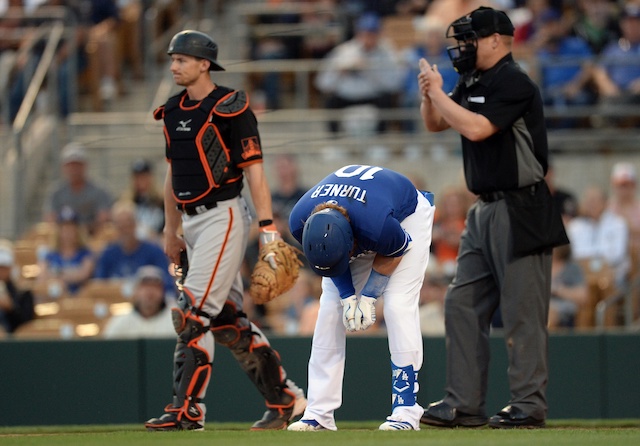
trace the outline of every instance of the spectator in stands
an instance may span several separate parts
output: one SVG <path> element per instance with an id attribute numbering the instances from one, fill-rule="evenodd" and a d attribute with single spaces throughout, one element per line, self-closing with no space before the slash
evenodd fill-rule
<path id="1" fill-rule="evenodd" d="M 560 10 L 553 8 L 549 0 L 525 0 L 523 5 L 515 11 L 517 21 L 512 19 L 515 27 L 513 45 L 522 55 L 523 51 L 529 55 L 529 45 L 534 36 L 537 32 L 540 26 L 540 19 L 549 9 Z"/>
<path id="2" fill-rule="evenodd" d="M 490 0 L 433 0 L 429 5 L 426 12 L 426 16 L 437 19 L 442 23 L 449 24 L 471 12 L 481 6 L 492 7 L 496 6 L 494 1 Z"/>
<path id="3" fill-rule="evenodd" d="M 465 227 L 465 223 L 466 215 L 471 203 L 467 201 L 468 196 L 464 188 L 456 186 L 445 187 L 442 192 L 438 194 L 438 202 L 434 219 L 432 238 L 432 250 L 435 258 L 440 266 L 443 274 L 453 277 L 456 267 L 456 261 L 462 233 Z"/>
<path id="4" fill-rule="evenodd" d="M 87 281 L 92 277 L 96 263 L 94 255 L 88 247 L 86 229 L 79 222 L 78 216 L 72 208 L 64 207 L 58 216 L 54 244 L 51 249 L 40 262 L 40 271 L 37 281 L 49 284 L 49 294 L 53 297 L 65 290 L 71 295 L 76 294 Z"/>
<path id="5" fill-rule="evenodd" d="M 400 66 L 393 49 L 380 35 L 381 22 L 377 15 L 368 13 L 359 17 L 356 23 L 356 33 L 353 38 L 335 47 L 325 58 L 317 76 L 315 85 L 326 97 L 325 106 L 330 109 L 337 109 L 366 104 L 379 108 L 390 108 L 396 105 L 402 82 Z M 328 129 L 335 135 L 340 129 L 339 120 L 330 120 Z M 378 130 L 382 132 L 385 128 L 384 120 L 378 122 Z"/>
<path id="6" fill-rule="evenodd" d="M 619 162 L 613 166 L 611 174 L 611 193 L 608 206 L 609 210 L 615 214 L 625 219 L 629 228 L 630 244 L 630 253 L 634 262 L 640 261 L 640 201 L 637 196 L 637 188 L 638 178 L 636 169 L 633 164 L 626 162 Z"/>
<path id="7" fill-rule="evenodd" d="M 583 270 L 577 263 L 572 260 L 570 245 L 564 245 L 559 247 L 554 248 L 552 256 L 551 291 L 551 295 L 549 313 L 549 328 L 568 327 L 573 327 L 575 323 L 575 318 L 579 308 L 588 302 L 588 289 L 585 276 Z"/>
<path id="8" fill-rule="evenodd" d="M 292 154 L 280 154 L 275 159 L 275 177 L 276 187 L 272 194 L 272 206 L 274 211 L 280 214 L 283 219 L 288 220 L 289 215 L 293 207 L 297 202 L 306 192 L 307 188 L 302 185 L 300 181 L 299 164 L 296 155 Z"/>
<path id="9" fill-rule="evenodd" d="M 298 330 L 297 334 L 303 336 L 312 336 L 314 332 L 320 306 L 319 299 L 321 292 L 321 278 L 305 269 L 303 273 L 305 278 L 309 281 L 309 293 L 304 299 L 302 307 L 299 309 L 297 325 Z"/>
<path id="10" fill-rule="evenodd" d="M 136 159 L 131 166 L 131 181 L 129 189 L 124 192 L 121 199 L 135 202 L 138 237 L 142 239 L 159 242 L 161 237 L 164 224 L 164 202 L 161 190 L 157 185 L 154 175 L 152 163 L 145 159 Z"/>
<path id="11" fill-rule="evenodd" d="M 430 2 L 429 0 L 395 0 L 395 11 L 397 15 L 424 15 L 427 9 Z"/>
<path id="12" fill-rule="evenodd" d="M 171 311 L 165 300 L 163 271 L 156 266 L 148 265 L 139 268 L 136 274 L 132 299 L 133 308 L 128 313 L 112 316 L 108 321 L 103 332 L 103 336 L 108 339 L 123 338 L 172 338 L 176 336 L 171 317 Z"/>
<path id="13" fill-rule="evenodd" d="M 279 334 L 295 335 L 300 333 L 301 327 L 306 333 L 304 334 L 312 334 L 313 328 L 311 326 L 311 333 L 309 333 L 309 326 L 315 325 L 315 321 L 311 322 L 307 318 L 317 310 L 316 306 L 319 302 L 319 298 L 321 293 L 321 277 L 314 274 L 308 269 L 303 268 L 293 288 L 278 298 L 266 304 L 266 316 L 272 330 Z M 304 316 L 305 320 L 301 320 Z"/>
<path id="14" fill-rule="evenodd" d="M 617 40 L 620 33 L 617 22 L 615 2 L 608 0 L 577 0 L 576 4 L 577 8 L 577 16 L 573 25 L 573 30 L 574 34 L 584 39 L 590 46 L 594 54 L 599 54 L 608 44 Z"/>
<path id="15" fill-rule="evenodd" d="M 571 243 L 574 260 L 582 260 L 588 264 L 588 268 L 595 272 L 600 270 L 606 265 L 614 271 L 614 278 L 616 286 L 621 289 L 625 289 L 629 263 L 628 252 L 629 230 L 625 219 L 606 209 L 607 197 L 602 188 L 595 186 L 585 188 L 580 201 L 580 212 L 578 216 L 570 221 L 567 228 L 567 233 Z"/>
<path id="16" fill-rule="evenodd" d="M 421 96 L 418 85 L 419 59 L 425 58 L 438 66 L 439 71 L 443 77 L 443 90 L 450 93 L 457 82 L 459 76 L 451 64 L 448 55 L 446 33 L 447 25 L 441 22 L 437 18 L 426 16 L 415 22 L 415 44 L 405 49 L 401 56 L 404 72 L 404 79 L 401 100 L 402 107 L 413 110 L 418 109 L 421 102 Z M 410 132 L 416 129 L 414 121 L 407 121 L 403 127 Z"/>
<path id="17" fill-rule="evenodd" d="M 604 116 L 614 115 L 617 105 L 640 106 L 640 4 L 628 3 L 622 11 L 620 19 L 620 27 L 623 35 L 620 39 L 611 42 L 602 50 L 599 62 L 594 69 L 593 77 L 603 109 L 600 113 Z M 637 124 L 638 120 L 637 112 L 631 123 Z M 613 123 L 621 123 L 626 120 L 614 120 Z"/>
<path id="18" fill-rule="evenodd" d="M 22 324 L 34 318 L 34 299 L 30 290 L 20 290 L 12 278 L 16 267 L 13 246 L 9 240 L 4 239 L 0 241 L 0 331 L 4 331 L 8 333 L 12 333 Z"/>
<path id="19" fill-rule="evenodd" d="M 135 206 L 132 202 L 120 201 L 113 205 L 112 214 L 112 220 L 117 233 L 117 240 L 107 245 L 99 257 L 94 277 L 101 279 L 115 278 L 133 280 L 138 269 L 146 265 L 153 265 L 163 270 L 165 290 L 168 297 L 173 297 L 177 294 L 173 278 L 169 273 L 169 262 L 162 249 L 155 243 L 139 239 L 137 235 Z"/>
<path id="20" fill-rule="evenodd" d="M 44 204 L 44 221 L 55 222 L 57 217 L 66 206 L 72 208 L 78 216 L 79 223 L 86 225 L 90 234 L 94 234 L 109 218 L 109 212 L 112 201 L 111 196 L 107 190 L 99 186 L 90 179 L 87 174 L 88 160 L 85 149 L 80 143 L 72 142 L 64 147 L 61 154 L 61 159 L 63 179 L 53 187 Z"/>
<path id="21" fill-rule="evenodd" d="M 44 18 L 37 18 L 32 14 L 34 10 L 42 6 L 48 6 L 49 2 L 14 2 L 14 12 L 22 13 L 22 18 L 14 20 L 14 24 L 19 24 L 22 37 L 15 47 L 16 55 L 9 91 L 9 117 L 12 122 L 17 115 L 29 85 L 42 56 L 47 43 L 45 37 L 38 32 L 38 26 L 51 20 Z M 55 61 L 57 68 L 57 94 L 60 106 L 56 108 L 64 118 L 70 111 L 71 101 L 69 86 L 70 65 L 72 61 L 79 70 L 84 68 L 86 59 L 71 54 L 69 50 L 69 44 L 64 35 L 58 47 Z M 73 9 L 71 6 L 68 13 L 72 14 Z M 59 4 L 53 1 L 53 5 Z"/>
<path id="22" fill-rule="evenodd" d="M 117 59 L 117 34 L 119 23 L 119 8 L 116 0 L 80 0 L 78 7 L 80 13 L 78 22 L 83 35 L 82 46 L 88 57 L 88 68 L 99 71 L 95 75 L 99 81 L 98 92 L 101 100 L 108 102 L 113 100 L 119 95 L 119 88 L 117 81 L 120 76 L 120 65 Z M 92 65 L 92 53 L 95 57 Z"/>
<path id="23" fill-rule="evenodd" d="M 303 11 L 300 17 L 300 21 L 304 28 L 311 31 L 303 37 L 300 57 L 304 58 L 319 59 L 324 58 L 330 50 L 334 48 L 341 41 L 344 30 L 341 24 L 342 18 L 340 14 L 340 0 L 302 0 L 302 5 Z"/>
<path id="24" fill-rule="evenodd" d="M 419 311 L 421 331 L 423 335 L 440 336 L 445 334 L 444 301 L 447 289 L 454 276 L 446 273 L 440 264 L 437 259 L 431 258 L 429 264 L 420 292 L 420 304 Z"/>
<path id="25" fill-rule="evenodd" d="M 552 106 L 555 110 L 567 112 L 567 106 L 580 106 L 591 105 L 595 103 L 595 92 L 590 88 L 593 53 L 585 40 L 578 36 L 569 36 L 569 30 L 563 21 L 561 13 L 554 9 L 548 9 L 539 16 L 539 27 L 533 36 L 530 43 L 533 47 L 539 67 L 541 89 L 545 105 Z M 573 118 L 558 118 L 556 119 L 547 119 L 547 126 L 552 127 L 574 127 L 579 123 Z"/>
<path id="26" fill-rule="evenodd" d="M 551 163 L 549 163 L 547 172 L 545 179 L 551 193 L 554 204 L 562 216 L 563 222 L 566 227 L 570 220 L 578 215 L 578 202 L 573 193 L 569 191 L 557 186 L 556 183 L 555 166 Z"/>

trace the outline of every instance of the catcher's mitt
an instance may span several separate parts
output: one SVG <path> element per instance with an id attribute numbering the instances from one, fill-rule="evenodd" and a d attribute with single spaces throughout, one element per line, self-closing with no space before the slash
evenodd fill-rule
<path id="1" fill-rule="evenodd" d="M 299 275 L 299 269 L 302 263 L 298 256 L 302 254 L 301 251 L 281 240 L 275 240 L 261 246 L 259 254 L 259 258 L 252 272 L 249 293 L 256 304 L 263 304 L 272 300 L 292 288 Z"/>

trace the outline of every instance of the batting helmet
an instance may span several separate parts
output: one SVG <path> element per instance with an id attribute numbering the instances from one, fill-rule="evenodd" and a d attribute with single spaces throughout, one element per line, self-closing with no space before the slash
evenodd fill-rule
<path id="1" fill-rule="evenodd" d="M 217 44 L 207 35 L 201 32 L 193 30 L 187 30 L 177 33 L 171 40 L 167 53 L 171 55 L 175 53 L 188 55 L 204 59 L 210 61 L 210 70 L 215 71 L 224 71 L 225 69 L 217 62 L 218 48 Z"/>
<path id="2" fill-rule="evenodd" d="M 349 265 L 350 257 L 354 242 L 352 230 L 349 222 L 343 214 L 334 209 L 327 208 L 319 211 L 308 218 L 303 228 L 302 243 L 304 253 L 311 267 L 317 274 L 327 277 L 335 277 L 345 272 Z"/>

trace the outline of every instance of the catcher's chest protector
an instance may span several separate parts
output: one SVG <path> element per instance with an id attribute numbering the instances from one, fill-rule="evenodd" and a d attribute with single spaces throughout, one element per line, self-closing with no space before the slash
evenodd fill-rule
<path id="1" fill-rule="evenodd" d="M 229 95 L 237 95 L 238 93 L 220 86 L 203 100 L 193 106 L 186 106 L 187 95 L 186 91 L 169 99 L 166 104 L 154 113 L 155 119 L 164 119 L 167 148 L 167 158 L 171 160 L 172 172 L 172 183 L 175 197 L 178 203 L 193 203 L 207 196 L 214 188 L 218 188 L 230 181 L 238 179 L 242 174 L 241 170 L 234 167 L 231 162 L 230 149 L 225 142 L 229 127 L 228 118 L 246 110 L 248 103 L 238 101 L 233 114 L 219 113 L 229 108 L 226 104 Z"/>

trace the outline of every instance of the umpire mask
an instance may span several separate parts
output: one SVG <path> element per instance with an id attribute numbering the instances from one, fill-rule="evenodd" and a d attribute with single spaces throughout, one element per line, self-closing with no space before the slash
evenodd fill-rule
<path id="1" fill-rule="evenodd" d="M 453 38 L 458 42 L 458 46 L 451 46 L 447 48 L 448 55 L 452 61 L 454 67 L 459 74 L 466 75 L 474 71 L 476 65 L 477 55 L 477 42 L 479 38 L 484 38 L 496 33 L 501 35 L 514 36 L 514 27 L 507 14 L 502 11 L 487 7 L 482 6 L 473 11 L 469 14 L 456 20 L 448 27 L 446 38 Z"/>
<path id="2" fill-rule="evenodd" d="M 457 41 L 457 45 L 447 47 L 447 52 L 455 70 L 461 75 L 465 75 L 470 73 L 475 70 L 477 55 L 477 35 L 472 26 L 472 21 L 470 16 L 465 16 L 456 20 L 448 27 L 446 37 L 453 38 Z"/>

